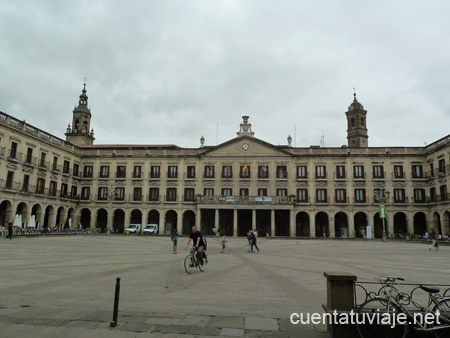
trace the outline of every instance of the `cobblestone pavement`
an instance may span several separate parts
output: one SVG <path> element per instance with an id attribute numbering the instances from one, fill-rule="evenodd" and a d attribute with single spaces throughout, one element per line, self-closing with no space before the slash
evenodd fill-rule
<path id="1" fill-rule="evenodd" d="M 182 264 L 187 253 L 184 249 L 186 238 L 179 239 L 181 251 L 174 255 L 169 237 L 135 236 L 70 235 L 30 238 L 15 238 L 11 241 L 0 240 L 0 337 L 212 337 L 216 336 L 241 337 L 328 337 L 324 325 L 292 325 L 289 320 L 290 313 L 323 312 L 321 306 L 326 300 L 326 284 L 323 271 L 342 271 L 356 274 L 359 280 L 373 280 L 374 275 L 393 274 L 403 276 L 409 283 L 447 283 L 450 279 L 450 271 L 443 268 L 450 252 L 450 247 L 442 247 L 439 252 L 431 251 L 424 245 L 402 242 L 358 241 L 259 239 L 261 253 L 247 254 L 247 240 L 228 238 L 228 253 L 220 254 L 220 238 L 210 238 L 208 242 L 209 263 L 205 272 L 186 275 Z M 121 277 L 120 311 L 117 328 L 110 328 L 116 277 Z"/>

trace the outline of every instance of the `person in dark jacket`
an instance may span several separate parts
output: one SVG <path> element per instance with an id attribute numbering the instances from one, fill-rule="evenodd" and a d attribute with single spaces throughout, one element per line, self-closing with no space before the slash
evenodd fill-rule
<path id="1" fill-rule="evenodd" d="M 8 234 L 7 239 L 9 236 L 10 241 L 12 239 L 13 229 L 13 225 L 14 224 L 10 223 L 8 225 Z"/>
<path id="2" fill-rule="evenodd" d="M 251 236 L 250 234 L 251 240 L 251 253 L 254 253 L 253 246 L 258 250 L 258 254 L 260 251 L 257 245 L 257 239 L 254 233 L 255 232 L 251 232 Z"/>

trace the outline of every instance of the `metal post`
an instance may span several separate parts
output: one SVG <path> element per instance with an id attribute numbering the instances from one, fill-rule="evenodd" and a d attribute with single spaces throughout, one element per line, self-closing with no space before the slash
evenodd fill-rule
<path id="1" fill-rule="evenodd" d="M 386 242 L 387 238 L 386 231 L 385 222 L 385 218 L 382 218 L 383 222 L 383 230 L 382 241 L 385 242 Z"/>
<path id="2" fill-rule="evenodd" d="M 119 304 L 120 286 L 120 279 L 118 276 L 116 279 L 115 295 L 114 302 L 113 316 L 113 320 L 110 323 L 110 327 L 115 327 L 117 326 L 118 310 Z"/>

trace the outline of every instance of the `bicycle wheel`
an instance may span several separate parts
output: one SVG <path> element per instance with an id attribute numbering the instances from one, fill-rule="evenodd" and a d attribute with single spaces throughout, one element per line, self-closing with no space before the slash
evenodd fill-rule
<path id="1" fill-rule="evenodd" d="M 450 325 L 450 299 L 444 299 L 437 305 L 433 308 L 433 312 L 437 312 L 439 310 L 440 314 L 439 319 L 440 324 L 435 325 L 437 326 L 442 325 Z M 435 331 L 434 332 L 436 337 L 439 338 L 449 337 L 450 335 L 450 328 L 445 328 L 443 329 L 439 329 Z"/>
<path id="2" fill-rule="evenodd" d="M 185 271 L 189 274 L 193 274 L 195 271 L 195 264 L 194 259 L 192 255 L 188 255 L 185 259 L 184 263 Z"/>
<path id="3" fill-rule="evenodd" d="M 396 323 L 392 329 L 392 324 L 398 314 L 402 312 L 398 306 L 394 304 L 390 305 L 389 314 L 387 310 L 386 302 L 379 299 L 371 299 L 361 305 L 357 312 L 357 316 L 356 327 L 361 338 L 405 338 L 408 330 L 408 326 Z M 386 319 L 387 315 L 389 316 L 389 322 L 382 321 L 382 319 Z"/>
<path id="4" fill-rule="evenodd" d="M 200 271 L 203 272 L 206 270 L 206 260 L 204 257 L 202 260 L 202 263 L 198 265 Z"/>

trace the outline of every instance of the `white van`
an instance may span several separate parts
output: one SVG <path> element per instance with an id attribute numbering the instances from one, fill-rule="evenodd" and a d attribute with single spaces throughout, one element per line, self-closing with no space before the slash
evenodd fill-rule
<path id="1" fill-rule="evenodd" d="M 131 224 L 125 229 L 130 233 L 139 233 L 141 228 L 141 224 Z"/>
<path id="2" fill-rule="evenodd" d="M 144 234 L 157 234 L 158 232 L 158 224 L 147 224 L 145 228 L 144 229 Z"/>

